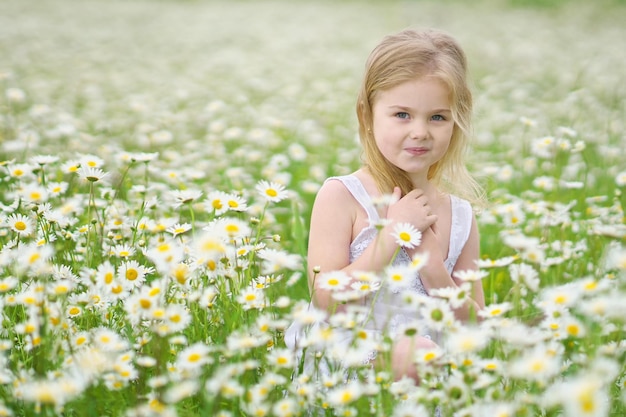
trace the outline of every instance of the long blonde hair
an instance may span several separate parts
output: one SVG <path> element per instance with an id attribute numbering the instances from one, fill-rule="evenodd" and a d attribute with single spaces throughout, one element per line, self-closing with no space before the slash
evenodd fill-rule
<path id="1" fill-rule="evenodd" d="M 432 76 L 442 81 L 449 88 L 452 117 L 455 123 L 449 148 L 442 159 L 430 167 L 427 178 L 444 190 L 477 203 L 483 200 L 482 189 L 470 174 L 465 165 L 465 156 L 468 149 L 471 132 L 472 104 L 472 95 L 467 82 L 467 60 L 464 52 L 454 38 L 444 32 L 433 30 L 419 31 L 409 29 L 387 36 L 374 49 L 367 60 L 365 73 L 357 101 L 357 113 L 359 125 L 359 134 L 363 149 L 363 164 L 369 170 L 381 192 L 389 193 L 398 185 L 404 195 L 414 188 L 408 174 L 388 161 L 378 149 L 373 133 L 373 106 L 379 92 L 387 90 L 407 81 L 413 80 L 426 76 Z"/>

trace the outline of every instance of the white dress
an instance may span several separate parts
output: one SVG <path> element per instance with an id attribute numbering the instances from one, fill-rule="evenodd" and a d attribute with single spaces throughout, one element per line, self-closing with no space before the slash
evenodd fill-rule
<path id="1" fill-rule="evenodd" d="M 392 290 L 387 286 L 383 285 L 374 296 L 370 297 L 368 301 L 371 309 L 368 314 L 368 320 L 359 328 L 370 335 L 370 339 L 380 339 L 383 333 L 393 340 L 401 329 L 416 324 L 417 317 L 415 308 L 406 304 L 403 298 L 403 292 L 398 290 Z M 470 202 L 450 194 L 451 214 L 451 224 L 449 250 L 444 264 L 451 274 L 461 253 L 469 237 L 473 216 Z M 358 178 L 352 175 L 327 178 L 327 181 L 340 180 L 367 213 L 370 224 L 374 224 L 380 219 L 371 198 Z M 287 330 L 285 334 L 286 345 L 301 355 L 302 351 L 302 345 L 311 346 L 310 340 L 301 344 L 314 329 L 294 323 Z M 350 263 L 357 259 L 374 240 L 378 231 L 375 226 L 368 226 L 360 231 L 350 245 Z M 354 333 L 348 330 L 334 340 L 341 345 L 340 352 L 348 346 L 354 344 Z M 427 297 L 427 293 L 417 272 L 410 283 L 410 291 Z M 408 264 L 412 260 L 404 250 L 400 250 L 391 265 L 398 266 Z M 439 339 L 429 330 L 423 326 L 419 330 L 419 335 Z M 360 361 L 364 363 L 372 360 L 376 356 L 376 351 L 370 351 Z M 318 327 L 319 323 L 314 326 L 308 327 Z"/>

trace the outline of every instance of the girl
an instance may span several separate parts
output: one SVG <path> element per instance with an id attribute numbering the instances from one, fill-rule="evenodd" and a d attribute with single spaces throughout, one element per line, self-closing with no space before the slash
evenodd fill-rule
<path id="1" fill-rule="evenodd" d="M 480 190 L 465 168 L 463 159 L 467 146 L 472 108 L 472 98 L 467 83 L 465 54 L 454 39 L 442 32 L 431 30 L 422 31 L 406 30 L 383 39 L 369 57 L 357 104 L 360 138 L 365 155 L 361 169 L 347 176 L 329 178 L 319 190 L 312 210 L 308 251 L 309 281 L 313 302 L 319 308 L 335 314 L 347 307 L 336 302 L 326 280 L 320 279 L 332 271 L 338 271 L 356 281 L 356 276 L 364 271 L 382 274 L 388 266 L 410 265 L 415 254 L 428 253 L 427 262 L 411 278 L 409 290 L 425 296 L 439 289 L 453 289 L 462 284 L 455 277 L 455 271 L 475 270 L 479 252 L 479 241 L 476 223 L 469 201 L 481 200 Z M 413 358 L 416 349 L 435 347 L 434 333 L 424 328 L 411 337 L 397 331 L 416 320 L 416 309 L 405 304 L 401 292 L 383 284 L 375 295 L 365 299 L 372 307 L 365 327 L 373 333 L 388 332 L 394 342 L 388 362 L 379 358 L 378 362 L 390 368 L 397 379 L 407 375 L 417 380 Z M 458 319 L 467 320 L 485 305 L 481 282 L 473 284 L 472 297 L 453 311 Z M 421 244 L 417 247 L 399 247 L 396 227 L 409 227 L 410 232 L 417 236 L 421 231 Z M 295 347 L 304 336 L 299 326 L 292 326 L 286 334 L 287 343 Z M 384 206 L 375 202 L 388 201 Z"/>

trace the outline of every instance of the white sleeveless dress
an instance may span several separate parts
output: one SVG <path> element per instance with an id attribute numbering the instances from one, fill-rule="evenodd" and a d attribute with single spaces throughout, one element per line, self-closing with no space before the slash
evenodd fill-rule
<path id="1" fill-rule="evenodd" d="M 368 321 L 362 324 L 364 330 L 379 338 L 383 332 L 393 340 L 402 329 L 406 326 L 414 325 L 417 319 L 415 308 L 406 305 L 401 292 L 392 290 L 383 285 L 375 296 L 371 297 L 368 302 L 374 302 Z M 451 275 L 469 236 L 473 217 L 472 209 L 469 202 L 450 194 L 451 214 L 451 224 L 449 250 L 444 264 Z M 370 224 L 374 224 L 380 219 L 371 198 L 358 178 L 352 174 L 347 176 L 331 177 L 326 180 L 340 180 L 367 213 Z M 368 226 L 360 231 L 350 245 L 350 252 L 349 259 L 350 263 L 357 259 L 374 240 L 377 233 L 375 226 Z M 299 342 L 305 335 L 306 329 L 296 324 L 292 324 L 285 333 L 285 341 L 287 346 L 295 350 L 300 354 Z M 410 284 L 410 291 L 427 297 L 427 293 L 417 272 Z M 400 250 L 391 265 L 404 265 L 411 262 L 410 257 L 404 250 Z M 347 330 L 345 336 L 338 338 L 339 343 L 348 345 L 352 343 L 355 334 Z M 439 339 L 423 326 L 418 332 L 422 336 Z M 376 356 L 376 352 L 369 352 L 362 362 L 370 361 Z"/>

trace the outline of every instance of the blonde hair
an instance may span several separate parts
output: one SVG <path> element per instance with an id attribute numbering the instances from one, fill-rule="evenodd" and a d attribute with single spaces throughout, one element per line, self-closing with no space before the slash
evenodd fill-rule
<path id="1" fill-rule="evenodd" d="M 465 156 L 468 149 L 471 132 L 472 102 L 472 95 L 467 82 L 467 62 L 465 54 L 455 39 L 443 32 L 432 30 L 419 31 L 409 29 L 387 36 L 374 49 L 367 60 L 365 74 L 358 97 L 357 106 L 360 139 L 363 147 L 363 164 L 369 170 L 381 192 L 390 193 L 395 186 L 399 186 L 404 194 L 412 190 L 413 185 L 407 173 L 389 162 L 378 149 L 373 134 L 373 105 L 379 92 L 387 90 L 405 82 L 427 76 L 435 77 L 444 83 L 449 89 L 452 115 L 454 122 L 453 132 L 449 148 L 442 159 L 430 167 L 427 178 L 446 191 L 453 193 L 476 203 L 481 202 L 483 198 L 482 189 L 470 174 L 465 165 Z"/>

